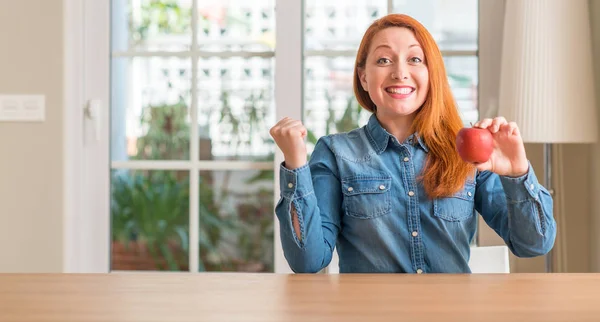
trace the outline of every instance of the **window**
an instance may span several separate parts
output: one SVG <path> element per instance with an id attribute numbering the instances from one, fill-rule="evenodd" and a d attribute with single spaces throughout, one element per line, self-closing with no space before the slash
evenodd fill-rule
<path id="1" fill-rule="evenodd" d="M 275 5 L 274 0 L 251 1 L 131 0 L 113 2 L 112 10 L 111 143 L 111 229 L 112 233 L 111 270 L 164 270 L 273 272 L 273 143 L 268 134 L 268 126 L 274 122 L 274 102 L 273 98 Z"/>

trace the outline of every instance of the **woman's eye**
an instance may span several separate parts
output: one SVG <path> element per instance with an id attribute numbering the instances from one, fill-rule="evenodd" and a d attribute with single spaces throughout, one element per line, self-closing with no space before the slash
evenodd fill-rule
<path id="1" fill-rule="evenodd" d="M 408 60 L 412 63 L 421 63 L 422 61 L 422 59 L 418 57 L 412 57 L 412 58 Z"/>
<path id="2" fill-rule="evenodd" d="M 377 60 L 377 63 L 380 64 L 387 64 L 391 62 L 390 59 L 386 58 L 381 58 Z"/>

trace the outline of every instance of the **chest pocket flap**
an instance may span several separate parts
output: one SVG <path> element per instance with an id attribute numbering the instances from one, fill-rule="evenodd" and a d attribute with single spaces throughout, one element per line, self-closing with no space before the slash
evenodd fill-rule
<path id="1" fill-rule="evenodd" d="M 464 188 L 450 197 L 434 199 L 434 215 L 442 219 L 449 221 L 461 221 L 472 216 L 475 212 L 474 207 L 474 199 L 476 187 L 475 183 L 467 182 Z"/>
<path id="2" fill-rule="evenodd" d="M 377 217 L 391 212 L 390 190 L 392 181 L 390 177 L 350 177 L 342 180 L 342 186 L 344 197 L 344 210 L 346 215 L 357 218 L 366 219 Z"/>

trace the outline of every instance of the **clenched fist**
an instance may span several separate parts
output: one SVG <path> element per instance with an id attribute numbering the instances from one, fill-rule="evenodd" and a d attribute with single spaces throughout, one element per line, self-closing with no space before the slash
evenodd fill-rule
<path id="1" fill-rule="evenodd" d="M 307 130 L 304 126 L 301 121 L 285 117 L 276 124 L 270 129 L 270 134 L 279 148 L 281 149 L 284 155 L 285 163 L 285 167 L 291 170 L 299 168 L 306 164 L 307 151 L 305 141 L 307 134 Z"/>

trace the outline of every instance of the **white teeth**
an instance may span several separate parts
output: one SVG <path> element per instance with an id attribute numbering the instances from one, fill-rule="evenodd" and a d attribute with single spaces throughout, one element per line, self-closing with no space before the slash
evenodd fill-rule
<path id="1" fill-rule="evenodd" d="M 412 92 L 414 90 L 411 88 L 407 87 L 403 87 L 401 88 L 389 88 L 388 87 L 387 92 L 391 93 L 400 94 L 408 94 Z"/>

